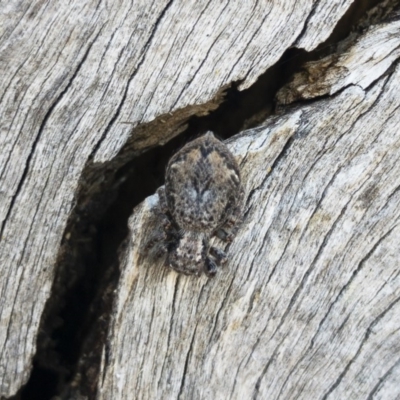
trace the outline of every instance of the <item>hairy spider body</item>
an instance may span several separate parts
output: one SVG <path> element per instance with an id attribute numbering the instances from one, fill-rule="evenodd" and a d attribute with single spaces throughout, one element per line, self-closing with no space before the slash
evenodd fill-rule
<path id="1" fill-rule="evenodd" d="M 159 189 L 160 207 L 162 213 L 166 216 L 164 225 L 168 255 L 167 264 L 180 273 L 198 275 L 204 272 L 209 276 L 215 276 L 217 265 L 226 262 L 226 256 L 224 252 L 209 245 L 210 238 L 216 235 L 221 239 L 228 242 L 232 240 L 237 231 L 242 214 L 243 196 L 239 168 L 233 156 L 225 145 L 210 132 L 186 145 L 171 158 L 167 167 L 165 179 L 165 188 Z"/>

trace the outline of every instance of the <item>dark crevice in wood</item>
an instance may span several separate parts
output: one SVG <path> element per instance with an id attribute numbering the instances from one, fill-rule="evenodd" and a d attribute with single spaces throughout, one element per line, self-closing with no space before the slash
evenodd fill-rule
<path id="1" fill-rule="evenodd" d="M 78 398 L 80 394 L 89 399 L 95 399 L 102 354 L 107 351 L 107 336 L 115 289 L 120 276 L 118 256 L 128 244 L 125 240 L 128 235 L 127 221 L 134 207 L 163 184 L 165 166 L 173 153 L 186 142 L 208 130 L 212 130 L 224 140 L 243 130 L 260 125 L 267 117 L 275 114 L 274 95 L 306 61 L 316 60 L 332 52 L 334 43 L 350 34 L 351 28 L 365 11 L 375 5 L 377 1 L 357 0 L 340 21 L 329 39 L 315 50 L 310 52 L 293 48 L 286 51 L 278 62 L 264 73 L 253 86 L 243 91 L 239 90 L 240 82 L 233 83 L 229 88 L 223 88 L 209 103 L 186 108 L 134 128 L 132 138 L 112 161 L 102 164 L 89 163 L 82 174 L 79 193 L 76 198 L 74 209 L 68 221 L 57 262 L 56 273 L 51 296 L 46 305 L 37 342 L 37 350 L 30 380 L 15 398 L 20 400 L 37 399 L 46 400 L 58 395 L 60 399 Z"/>

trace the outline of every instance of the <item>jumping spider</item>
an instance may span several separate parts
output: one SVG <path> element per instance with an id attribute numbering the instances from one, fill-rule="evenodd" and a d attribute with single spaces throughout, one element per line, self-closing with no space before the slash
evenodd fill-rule
<path id="1" fill-rule="evenodd" d="M 167 167 L 165 179 L 165 187 L 158 189 L 159 203 L 158 212 L 162 222 L 163 230 L 157 237 L 163 251 L 167 253 L 167 264 L 170 268 L 187 275 L 200 275 L 203 271 L 209 278 L 216 274 L 217 266 L 226 262 L 227 258 L 226 254 L 220 249 L 210 246 L 209 241 L 214 235 L 227 242 L 231 242 L 236 234 L 242 217 L 242 213 L 244 192 L 241 184 L 239 167 L 229 149 L 209 132 L 187 144 L 170 159 Z"/>

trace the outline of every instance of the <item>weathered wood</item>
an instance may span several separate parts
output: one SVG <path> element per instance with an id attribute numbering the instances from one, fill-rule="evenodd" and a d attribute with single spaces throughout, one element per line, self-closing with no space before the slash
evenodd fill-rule
<path id="1" fill-rule="evenodd" d="M 136 209 L 130 220 L 130 238 L 121 263 L 122 270 L 108 343 L 104 350 L 99 386 L 99 399 L 157 398 L 224 399 L 396 399 L 400 394 L 400 264 L 399 256 L 400 223 L 400 66 L 388 76 L 382 77 L 365 90 L 357 81 L 337 96 L 295 109 L 231 140 L 229 145 L 241 164 L 247 196 L 245 223 L 229 250 L 229 263 L 213 280 L 182 276 L 150 260 L 142 250 L 157 224 L 153 212 L 158 200 L 155 194 Z M 349 51 L 357 59 L 362 59 L 368 49 L 357 45 Z M 390 32 L 397 23 L 384 27 Z M 377 40 L 381 37 L 381 30 L 375 30 Z"/>
<path id="2" fill-rule="evenodd" d="M 371 26 L 364 35 L 358 38 L 350 37 L 339 45 L 340 51 L 315 62 L 306 63 L 303 67 L 303 71 L 296 74 L 291 82 L 280 89 L 276 97 L 279 104 L 288 104 L 295 101 L 309 99 L 329 94 L 329 96 L 350 85 L 358 85 L 365 90 L 384 74 L 400 56 L 400 20 L 395 22 Z"/>
<path id="3" fill-rule="evenodd" d="M 101 398 L 131 398 L 133 392 L 139 398 L 252 398 L 330 398 L 367 398 L 369 394 L 388 399 L 400 395 L 400 387 L 385 387 L 399 376 L 400 296 L 398 242 L 400 238 L 400 195 L 399 132 L 400 116 L 396 109 L 400 104 L 398 96 L 400 72 L 398 68 L 392 77 L 383 79 L 368 92 L 352 87 L 336 98 L 296 111 L 263 128 L 248 132 L 230 144 L 241 161 L 248 193 L 247 217 L 241 233 L 229 250 L 230 263 L 214 280 L 181 276 L 158 265 L 150 265 L 141 254 L 141 247 L 150 233 L 148 219 L 157 197 L 149 198 L 135 213 L 130 222 L 132 233 L 129 248 L 122 266 L 123 272 L 117 292 L 118 296 L 100 388 Z"/>
<path id="4" fill-rule="evenodd" d="M 73 211 L 78 191 L 86 184 L 85 168 L 93 168 L 101 182 L 104 170 L 113 168 L 149 148 L 166 142 L 185 128 L 189 116 L 206 114 L 222 103 L 224 88 L 238 81 L 241 89 L 247 88 L 291 46 L 312 50 L 327 38 L 352 1 L 315 0 L 270 2 L 122 1 L 116 2 L 12 2 L 0 5 L 0 68 L 2 72 L 0 104 L 1 125 L 0 142 L 0 218 L 0 398 L 14 395 L 28 379 L 44 306 L 50 295 L 67 221 Z M 266 314 L 275 325 L 279 318 L 284 333 L 290 317 L 301 320 L 305 311 L 295 311 L 302 292 L 296 295 L 286 314 L 280 315 L 300 278 L 307 277 L 304 286 L 308 291 L 313 274 L 319 271 L 317 262 L 308 273 L 304 254 L 285 250 L 288 231 L 277 226 L 269 230 L 264 248 L 259 242 L 271 221 L 296 220 L 295 210 L 289 211 L 278 205 L 278 198 L 262 197 L 265 185 L 279 169 L 274 168 L 269 176 L 263 169 L 244 172 L 250 195 L 249 206 L 258 199 L 250 212 L 240 239 L 232 246 L 230 266 L 214 281 L 190 281 L 152 266 L 148 272 L 151 285 L 146 288 L 145 304 L 137 304 L 139 292 L 125 292 L 144 277 L 146 259 L 132 262 L 139 254 L 136 249 L 125 256 L 134 264 L 125 263 L 116 304 L 135 302 L 137 316 L 160 296 L 166 296 L 169 314 L 176 281 L 183 313 L 175 308 L 175 320 L 162 316 L 165 329 L 159 338 L 161 345 L 170 342 L 169 350 L 145 347 L 124 355 L 130 357 L 127 369 L 118 367 L 116 347 L 123 329 L 134 331 L 139 327 L 126 325 L 133 314 L 116 314 L 109 341 L 113 352 L 98 391 L 103 398 L 118 398 L 119 392 L 132 399 L 127 390 L 133 386 L 139 392 L 175 393 L 185 370 L 182 393 L 192 390 L 218 391 L 217 384 L 236 379 L 233 374 L 223 374 L 222 364 L 207 357 L 226 355 L 242 340 L 254 341 Z M 370 147 L 378 152 L 395 145 L 397 116 L 386 117 L 398 99 L 394 73 L 386 82 L 383 78 L 366 91 L 352 87 L 337 98 L 320 104 L 331 109 L 330 116 L 316 105 L 278 119 L 261 132 L 243 136 L 232 143 L 238 156 L 245 156 L 244 167 L 250 170 L 262 162 L 256 157 L 285 165 L 291 152 L 296 152 L 302 140 L 297 131 L 311 132 L 303 142 L 319 147 L 323 144 L 315 129 L 328 130 L 327 146 L 339 136 L 329 130 L 344 124 L 347 106 L 357 109 L 348 116 L 350 123 L 359 124 L 360 139 L 348 138 L 348 149 L 365 145 L 361 138 L 377 137 Z M 399 236 L 395 228 L 384 238 L 386 213 L 367 238 L 363 248 L 354 248 L 353 261 L 339 263 L 342 274 L 329 293 L 319 288 L 315 292 L 329 304 L 340 305 L 331 298 L 344 286 L 358 261 L 376 245 L 373 236 L 383 241 L 362 265 L 364 272 L 381 249 L 388 248 L 376 278 L 382 280 L 393 267 L 389 245 Z M 187 334 L 193 334 L 193 320 L 207 326 L 209 318 L 215 332 L 207 336 L 213 346 L 201 365 L 210 385 L 194 387 L 195 356 L 201 354 L 201 337 L 193 336 L 193 346 L 187 359 L 188 337 L 183 337 L 176 354 L 170 353 L 175 337 L 169 331 L 184 325 Z M 266 208 L 266 222 L 254 228 L 254 242 L 242 251 L 243 262 L 253 257 L 254 269 L 238 268 L 260 286 L 266 269 L 271 278 L 267 293 L 239 280 L 245 276 L 235 272 L 240 259 L 238 255 L 246 237 L 252 239 L 249 223 Z M 396 202 L 396 192 L 389 198 L 386 192 L 395 182 L 396 165 L 381 178 L 386 189 L 376 182 L 362 204 L 368 212 L 374 213 L 373 203 L 385 210 Z M 137 370 L 129 384 L 117 390 L 141 356 L 146 368 L 154 368 L 149 355 L 159 353 L 159 357 L 166 360 L 164 372 L 154 369 L 163 380 L 169 368 L 173 382 L 167 388 L 168 378 L 155 388 L 156 380 L 146 387 L 153 371 L 146 369 L 140 384 Z M 305 237 L 312 246 L 300 248 L 312 257 L 329 227 L 328 215 L 313 216 L 308 229 L 300 220 L 298 229 L 308 231 L 322 221 L 320 236 Z M 396 393 L 395 370 L 386 369 L 379 387 L 376 378 L 379 368 L 375 368 L 367 382 L 376 382 L 376 393 Z M 257 377 L 232 364 L 238 382 L 231 395 L 253 390 Z M 288 169 L 288 176 L 319 160 L 326 153 L 307 153 L 311 148 L 305 147 L 302 165 L 299 156 Z M 231 312 L 239 322 L 249 295 L 254 308 L 243 327 L 233 323 L 225 335 L 223 329 Z M 268 352 L 274 348 L 272 339 L 258 361 L 251 359 L 249 371 L 275 365 Z M 364 179 L 372 184 L 398 153 L 393 151 Z M 316 202 L 322 187 L 304 185 L 304 201 Z M 385 341 L 369 332 L 368 338 L 377 340 L 374 357 L 382 360 L 380 343 L 389 344 L 396 335 Z M 282 260 L 283 268 L 278 267 L 276 259 L 293 255 L 304 264 L 300 268 Z M 281 309 L 274 306 L 274 287 L 284 288 Z M 393 276 L 381 295 L 392 289 L 387 298 L 394 299 L 398 290 Z M 396 308 L 395 304 L 379 321 L 387 334 L 392 327 L 386 320 Z M 201 314 L 189 306 L 200 289 L 203 293 L 200 304 Z M 375 95 L 377 105 L 393 96 L 393 100 L 380 115 L 372 100 Z M 145 204 L 132 221 L 148 218 Z M 367 325 L 374 316 L 354 312 L 351 318 L 359 315 Z M 393 62 L 398 56 L 393 45 L 386 58 Z M 238 287 L 221 284 L 225 273 Z M 343 354 L 329 371 L 341 370 Z M 344 247 L 349 242 L 344 235 L 334 243 Z M 335 193 L 331 201 L 339 207 L 343 199 Z M 269 388 L 260 377 L 260 396 Z M 132 229 L 139 235 L 147 230 L 133 224 Z M 267 150 L 262 142 L 277 137 Z M 362 185 L 362 177 L 345 176 Z M 351 166 L 349 158 L 343 158 L 343 168 Z M 371 132 L 377 126 L 384 126 L 383 133 Z M 268 263 L 260 256 L 269 248 Z M 307 333 L 315 332 L 316 316 Z M 371 293 L 379 287 L 378 282 L 371 282 Z M 249 347 L 239 345 L 238 356 Z M 393 211 L 390 223 L 395 224 L 397 214 Z M 267 338 L 274 325 L 268 325 L 265 334 Z M 215 315 L 212 310 L 222 304 L 221 311 Z M 381 68 L 371 83 L 388 68 Z M 293 274 L 292 280 L 285 281 L 285 274 Z M 356 329 L 358 322 L 352 322 L 349 329 Z M 282 342 L 286 352 L 293 347 Z M 343 86 L 359 83 L 356 78 Z M 358 365 L 355 361 L 349 367 L 350 372 Z M 290 152 L 278 156 L 283 147 Z M 236 329 L 235 340 L 231 335 L 232 326 Z M 129 273 L 138 274 L 137 279 L 129 278 Z M 347 187 L 343 180 L 341 189 L 346 193 Z M 332 331 L 322 328 L 321 336 Z M 277 189 L 267 193 L 285 194 Z M 382 311 L 388 307 L 384 298 Z M 286 388 L 296 384 L 289 380 Z M 246 145 L 252 146 L 246 156 Z M 284 182 L 280 176 L 273 182 Z M 136 344 L 132 335 L 127 340 Z M 155 292 L 156 281 L 161 287 Z M 116 387 L 116 375 L 121 379 Z M 363 285 L 362 295 L 368 292 Z"/>

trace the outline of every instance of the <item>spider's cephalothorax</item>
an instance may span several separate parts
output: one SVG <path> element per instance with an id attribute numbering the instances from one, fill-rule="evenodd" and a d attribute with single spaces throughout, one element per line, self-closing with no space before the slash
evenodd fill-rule
<path id="1" fill-rule="evenodd" d="M 235 235 L 242 215 L 243 197 L 239 168 L 233 156 L 225 145 L 210 132 L 186 145 L 172 157 L 168 164 L 165 179 L 165 187 L 158 190 L 161 211 L 164 216 L 165 242 L 168 255 L 167 260 L 168 266 L 181 273 L 199 275 L 204 272 L 209 276 L 216 275 L 217 265 L 226 261 L 226 256 L 223 251 L 209 245 L 210 238 L 215 235 L 225 241 L 231 241 Z"/>

